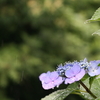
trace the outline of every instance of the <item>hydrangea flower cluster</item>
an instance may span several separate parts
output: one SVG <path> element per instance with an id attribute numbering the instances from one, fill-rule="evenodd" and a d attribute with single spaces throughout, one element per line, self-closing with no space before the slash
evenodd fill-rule
<path id="1" fill-rule="evenodd" d="M 40 80 L 42 84 L 42 87 L 47 90 L 49 89 L 53 89 L 54 87 L 58 87 L 59 85 L 63 83 L 65 84 L 69 84 L 73 83 L 82 79 L 85 74 L 89 74 L 91 77 L 97 75 L 99 75 L 100 73 L 100 60 L 96 60 L 88 62 L 86 58 L 85 59 L 80 61 L 80 62 L 75 61 L 73 62 L 68 62 L 64 64 L 65 65 L 60 64 L 55 71 L 51 72 L 49 71 L 46 73 L 42 73 L 39 77 Z"/>

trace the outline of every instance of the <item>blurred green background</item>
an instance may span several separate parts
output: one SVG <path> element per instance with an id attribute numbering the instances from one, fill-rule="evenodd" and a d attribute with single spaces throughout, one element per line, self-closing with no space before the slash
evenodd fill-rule
<path id="1" fill-rule="evenodd" d="M 39 80 L 38 77 L 41 73 L 49 71 L 53 71 L 58 65 L 67 61 L 81 60 L 85 58 L 85 57 L 89 59 L 89 60 L 93 60 L 100 59 L 100 46 L 99 48 L 100 41 L 100 37 L 96 35 L 90 35 L 94 32 L 99 29 L 99 23 L 97 22 L 88 24 L 84 24 L 85 20 L 91 18 L 96 9 L 100 6 L 100 1 L 98 0 L 0 0 L 0 100 L 39 100 L 50 93 L 60 88 L 64 88 L 67 86 L 63 85 L 62 85 L 58 88 L 53 89 L 55 90 L 48 90 L 48 91 L 43 89 Z M 64 100 L 82 100 L 82 98 L 78 96 L 74 95 L 70 95 Z"/>

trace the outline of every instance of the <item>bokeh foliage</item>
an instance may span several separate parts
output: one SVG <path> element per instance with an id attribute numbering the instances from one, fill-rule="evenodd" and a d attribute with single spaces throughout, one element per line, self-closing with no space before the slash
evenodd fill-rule
<path id="1" fill-rule="evenodd" d="M 97 8 L 99 7 L 99 1 L 93 0 L 38 0 L 0 0 L 0 100 L 21 100 L 38 100 L 53 90 L 48 91 L 44 91 L 41 86 L 39 82 L 38 77 L 41 73 L 54 70 L 57 66 L 57 64 L 63 63 L 66 61 L 70 61 L 84 59 L 85 57 L 89 59 L 89 60 L 100 59 L 100 46 L 99 48 L 100 38 L 96 35 L 92 36 L 91 34 L 97 30 L 99 29 L 99 23 L 96 23 L 84 24 L 85 20 L 89 19 Z M 78 99 L 72 98 L 69 100 L 76 100 Z"/>

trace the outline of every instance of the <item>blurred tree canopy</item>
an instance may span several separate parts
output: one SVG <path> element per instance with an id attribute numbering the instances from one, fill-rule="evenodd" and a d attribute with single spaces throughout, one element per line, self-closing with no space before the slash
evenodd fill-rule
<path id="1" fill-rule="evenodd" d="M 96 0 L 41 0 L 0 0 L 0 100 L 38 100 L 53 91 L 54 90 L 44 91 L 42 88 L 40 83 L 38 79 L 38 77 L 41 73 L 54 70 L 57 66 L 59 64 L 63 63 L 67 61 L 80 60 L 85 58 L 85 57 L 89 59 L 89 60 L 93 60 L 100 59 L 100 46 L 99 48 L 100 38 L 96 35 L 92 36 L 91 34 L 97 30 L 99 29 L 99 23 L 84 24 L 85 20 L 89 19 L 92 15 L 94 12 L 99 6 L 100 1 Z M 73 99 L 71 96 L 69 100 L 77 100 L 73 95 Z"/>

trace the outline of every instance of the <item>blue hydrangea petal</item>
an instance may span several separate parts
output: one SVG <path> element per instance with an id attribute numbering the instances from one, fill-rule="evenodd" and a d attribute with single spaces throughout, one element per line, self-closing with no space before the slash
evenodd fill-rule
<path id="1" fill-rule="evenodd" d="M 91 76 L 95 76 L 97 71 L 98 70 L 94 71 L 90 71 L 87 73 Z"/>
<path id="2" fill-rule="evenodd" d="M 84 69 L 80 69 L 82 70 L 75 76 L 76 80 L 77 81 L 78 81 L 83 78 L 83 77 L 85 74 L 86 73 Z"/>
<path id="3" fill-rule="evenodd" d="M 76 62 L 73 66 L 74 67 L 72 67 L 68 70 L 65 71 L 65 76 L 68 77 L 72 77 L 76 75 L 76 74 L 80 72 L 81 68 L 80 67 Z"/>
<path id="4" fill-rule="evenodd" d="M 99 75 L 100 73 L 100 66 L 97 71 L 96 75 Z"/>
<path id="5" fill-rule="evenodd" d="M 90 67 L 95 68 L 97 67 L 98 63 L 97 61 L 90 61 Z"/>
<path id="6" fill-rule="evenodd" d="M 96 60 L 98 61 L 92 61 L 91 60 L 90 65 L 87 69 L 89 75 L 92 76 L 99 75 L 100 73 L 100 66 L 97 66 L 100 64 L 100 60 Z"/>
<path id="7" fill-rule="evenodd" d="M 88 71 L 88 74 L 91 76 L 99 75 L 100 73 L 100 68 L 96 69 L 90 68 L 92 69 Z"/>

